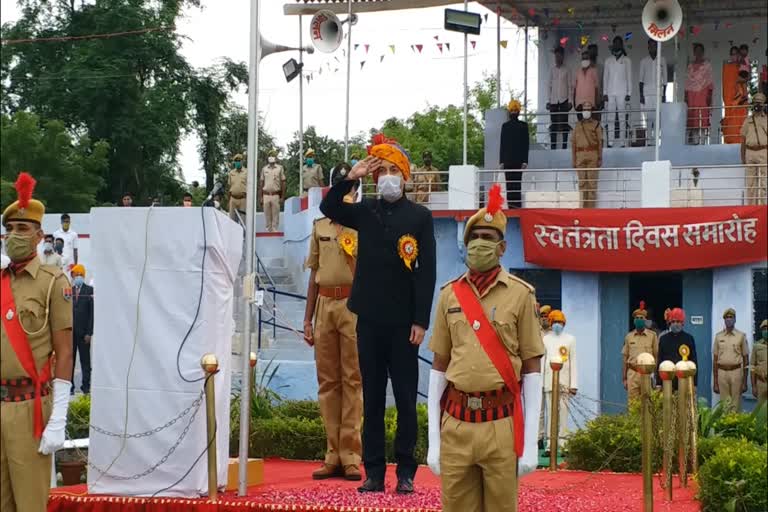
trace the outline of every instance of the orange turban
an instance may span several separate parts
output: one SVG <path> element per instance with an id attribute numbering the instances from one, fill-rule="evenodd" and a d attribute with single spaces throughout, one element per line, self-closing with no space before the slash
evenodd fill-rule
<path id="1" fill-rule="evenodd" d="M 371 145 L 368 148 L 368 154 L 387 161 L 395 165 L 401 172 L 405 181 L 408 181 L 410 177 L 410 159 L 406 151 L 398 144 L 396 140 L 388 138 L 382 134 L 378 134 L 373 137 Z M 374 173 L 373 178 L 376 183 L 378 180 L 378 173 Z"/>
<path id="2" fill-rule="evenodd" d="M 85 267 L 81 264 L 77 264 L 73 266 L 72 265 L 71 271 L 70 271 L 72 275 L 80 275 L 84 277 L 86 274 Z"/>
<path id="3" fill-rule="evenodd" d="M 561 310 L 553 310 L 549 313 L 548 317 L 549 321 L 551 324 L 557 322 L 561 322 L 564 326 L 566 322 L 565 316 Z"/>

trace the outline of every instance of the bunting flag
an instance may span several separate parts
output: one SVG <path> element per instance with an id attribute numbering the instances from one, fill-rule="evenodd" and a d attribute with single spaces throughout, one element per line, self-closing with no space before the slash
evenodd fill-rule
<path id="1" fill-rule="evenodd" d="M 586 46 L 589 40 L 589 36 L 587 35 L 582 35 L 580 39 L 581 47 Z"/>
<path id="2" fill-rule="evenodd" d="M 696 36 L 700 33 L 701 29 L 701 27 L 697 26 L 693 26 L 691 29 L 691 31 L 692 35 Z"/>
<path id="3" fill-rule="evenodd" d="M 342 49 L 342 53 L 343 57 L 346 57 L 346 50 L 344 49 Z"/>
<path id="4" fill-rule="evenodd" d="M 334 58 L 336 62 L 340 62 L 340 61 L 337 56 L 334 56 Z"/>
<path id="5" fill-rule="evenodd" d="M 435 41 L 439 41 L 439 36 L 437 35 L 434 36 Z"/>
<path id="6" fill-rule="evenodd" d="M 410 47 L 412 51 L 412 53 L 415 53 L 415 45 L 411 44 L 413 45 L 410 45 Z"/>
<path id="7" fill-rule="evenodd" d="M 508 42 L 507 40 L 501 40 L 499 44 L 505 49 L 507 48 Z"/>
<path id="8" fill-rule="evenodd" d="M 577 22 L 577 27 L 580 31 L 583 30 L 583 23 L 580 21 Z"/>
<path id="9" fill-rule="evenodd" d="M 445 45 L 445 46 L 448 52 L 449 50 L 450 52 L 450 43 L 446 42 Z"/>
<path id="10" fill-rule="evenodd" d="M 609 40 L 609 36 L 607 34 L 603 34 L 601 37 L 601 40 L 605 42 L 607 42 Z"/>
<path id="11" fill-rule="evenodd" d="M 549 18 L 549 14 L 550 12 L 549 8 L 546 8 L 546 7 L 542 10 L 544 11 L 544 15 L 548 18 Z"/>
<path id="12" fill-rule="evenodd" d="M 356 52 L 357 50 L 358 49 L 360 45 L 358 43 L 354 44 L 354 47 L 353 47 Z"/>
<path id="13" fill-rule="evenodd" d="M 572 17 L 574 16 L 575 12 L 575 8 L 571 7 L 570 6 L 567 10 L 567 13 Z"/>
<path id="14" fill-rule="evenodd" d="M 395 52 L 395 45 L 389 45 L 389 48 L 394 55 Z"/>
<path id="15" fill-rule="evenodd" d="M 488 18 L 488 13 L 485 13 L 484 16 L 484 20 L 487 24 Z"/>
<path id="16" fill-rule="evenodd" d="M 365 44 L 364 46 L 366 54 L 369 52 L 370 45 L 369 44 Z"/>
<path id="17" fill-rule="evenodd" d="M 437 46 L 440 51 L 441 55 L 443 52 L 443 44 L 441 43 L 437 43 Z"/>
<path id="18" fill-rule="evenodd" d="M 719 28 L 720 21 L 719 23 L 719 21 L 715 21 L 714 24 L 714 29 L 716 32 Z"/>
<path id="19" fill-rule="evenodd" d="M 470 43 L 472 47 L 473 51 L 474 50 L 476 46 L 476 42 L 477 41 L 473 40 L 471 41 L 470 42 Z"/>
<path id="20" fill-rule="evenodd" d="M 560 20 L 559 17 L 555 17 L 552 22 L 553 27 L 554 26 L 558 26 L 560 24 Z"/>
<path id="21" fill-rule="evenodd" d="M 627 32 L 624 37 L 625 41 L 629 41 L 632 37 L 632 32 Z"/>
<path id="22" fill-rule="evenodd" d="M 559 44 L 560 42 L 560 46 L 564 47 L 566 46 L 569 39 L 570 38 L 566 36 L 561 38 L 560 37 Z"/>
<path id="23" fill-rule="evenodd" d="M 531 18 L 535 17 L 536 13 L 534 8 L 532 7 L 528 9 L 528 14 Z"/>
<path id="24" fill-rule="evenodd" d="M 423 44 L 416 44 L 415 46 L 419 53 L 420 55 L 421 53 L 423 48 Z"/>
<path id="25" fill-rule="evenodd" d="M 383 53 L 380 57 L 380 63 L 383 62 L 384 58 L 385 58 L 385 56 Z"/>
<path id="26" fill-rule="evenodd" d="M 360 62 L 360 69 L 362 70 L 366 62 L 365 60 L 364 60 Z"/>

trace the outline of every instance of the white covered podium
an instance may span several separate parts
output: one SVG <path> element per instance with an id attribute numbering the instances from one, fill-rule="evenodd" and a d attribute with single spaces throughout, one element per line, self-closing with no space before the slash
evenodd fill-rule
<path id="1" fill-rule="evenodd" d="M 201 208 L 96 208 L 91 210 L 91 267 L 100 280 L 95 297 L 95 322 L 92 349 L 91 421 L 89 455 L 90 463 L 104 471 L 112 464 L 106 475 L 89 465 L 88 483 L 89 493 L 148 496 L 174 484 L 194 465 L 187 478 L 158 496 L 195 497 L 207 494 L 206 455 L 194 464 L 207 445 L 204 397 L 200 402 L 204 375 L 199 362 L 205 352 L 218 356 L 220 372 L 214 377 L 216 397 L 218 481 L 225 485 L 229 458 L 229 413 L 231 370 L 231 342 L 234 329 L 233 312 L 233 291 L 242 251 L 243 229 L 215 208 L 204 208 L 205 241 Z M 198 382 L 184 382 L 177 371 L 177 364 L 185 378 Z M 122 437 L 127 420 L 128 439 Z M 204 271 L 201 263 L 206 245 Z"/>

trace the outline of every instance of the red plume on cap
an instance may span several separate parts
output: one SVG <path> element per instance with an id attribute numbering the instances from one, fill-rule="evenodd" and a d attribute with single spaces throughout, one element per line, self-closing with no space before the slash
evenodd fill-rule
<path id="1" fill-rule="evenodd" d="M 488 196 L 488 201 L 486 209 L 489 214 L 494 215 L 500 211 L 503 203 L 503 199 L 501 193 L 501 189 L 500 184 L 496 183 L 491 186 Z"/>
<path id="2" fill-rule="evenodd" d="M 26 208 L 29 204 L 33 192 L 37 181 L 29 174 L 25 172 L 21 172 L 18 177 L 15 183 L 15 187 L 17 192 L 19 207 L 21 209 Z"/>
<path id="3" fill-rule="evenodd" d="M 645 310 L 645 301 L 643 300 L 641 300 L 639 304 L 639 309 L 644 310 Z"/>

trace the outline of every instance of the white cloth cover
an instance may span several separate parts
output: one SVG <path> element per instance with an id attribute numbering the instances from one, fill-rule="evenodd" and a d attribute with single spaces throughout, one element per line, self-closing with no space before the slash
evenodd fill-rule
<path id="1" fill-rule="evenodd" d="M 200 294 L 203 247 L 203 224 L 199 208 L 155 208 L 96 208 L 91 211 L 92 266 L 99 279 L 92 352 L 92 396 L 89 458 L 91 463 L 104 470 L 115 460 L 106 476 L 89 466 L 88 487 L 89 493 L 146 496 L 172 485 L 188 471 L 207 446 L 205 399 L 201 404 L 186 436 L 167 460 L 149 475 L 133 480 L 119 480 L 109 476 L 131 476 L 141 473 L 159 462 L 176 442 L 189 423 L 192 411 L 167 428 L 150 436 L 126 439 L 122 450 L 123 438 L 98 433 L 93 426 L 115 433 L 124 433 L 127 400 L 127 433 L 132 434 L 153 430 L 172 420 L 197 399 L 203 387 L 203 380 L 193 383 L 184 382 L 177 373 L 177 353 L 195 315 Z M 218 357 L 220 372 L 214 377 L 216 401 L 218 482 L 226 483 L 228 465 L 231 343 L 234 329 L 233 312 L 233 290 L 242 251 L 242 228 L 214 208 L 204 208 L 207 245 L 200 313 L 178 359 L 182 374 L 188 379 L 203 378 L 200 360 L 205 353 L 213 353 Z M 207 494 L 206 456 L 204 455 L 180 483 L 157 496 L 194 497 Z"/>
<path id="2" fill-rule="evenodd" d="M 541 373 L 526 373 L 522 375 L 522 385 L 524 417 L 524 448 L 523 455 L 518 462 L 518 475 L 519 477 L 535 470 L 538 463 L 538 436 L 539 420 L 541 412 L 542 392 L 542 380 Z"/>
<path id="3" fill-rule="evenodd" d="M 440 472 L 440 438 L 442 409 L 441 411 L 440 401 L 447 386 L 447 381 L 444 373 L 433 369 L 430 372 L 428 396 L 428 447 L 427 462 L 429 467 L 434 474 L 439 476 Z"/>

